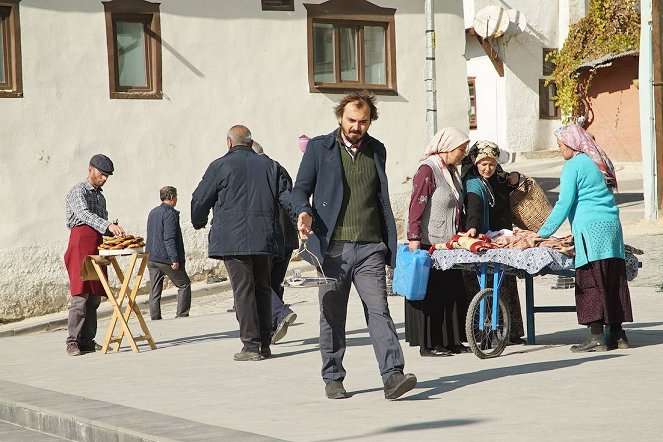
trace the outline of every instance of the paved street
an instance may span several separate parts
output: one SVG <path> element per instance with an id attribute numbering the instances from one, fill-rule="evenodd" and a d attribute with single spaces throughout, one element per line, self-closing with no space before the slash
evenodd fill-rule
<path id="1" fill-rule="evenodd" d="M 347 328 L 349 345 L 345 361 L 348 372 L 345 384 L 352 397 L 341 401 L 326 400 L 319 372 L 317 295 L 314 289 L 287 289 L 286 299 L 299 316 L 281 344 L 273 346 L 274 358 L 258 362 L 234 362 L 231 356 L 241 348 L 234 314 L 226 311 L 232 304 L 228 283 L 195 284 L 191 318 L 175 319 L 174 290 L 166 291 L 162 321 L 147 321 L 158 348 L 152 352 L 144 344 L 137 355 L 125 345 L 119 353 L 67 357 L 64 351 L 65 330 L 7 336 L 12 331 L 62 327 L 66 312 L 0 326 L 2 363 L 0 375 L 0 418 L 88 440 L 170 440 L 409 441 L 414 440 L 493 441 L 538 440 L 658 441 L 663 430 L 660 368 L 663 355 L 663 294 L 655 290 L 661 283 L 660 255 L 663 250 L 663 235 L 659 224 L 640 221 L 643 200 L 638 200 L 637 175 L 628 164 L 620 175 L 624 201 L 621 206 L 626 242 L 645 251 L 639 277 L 631 285 L 635 322 L 625 325 L 633 349 L 590 354 L 573 354 L 568 347 L 582 340 L 586 331 L 577 325 L 575 313 L 541 313 L 536 315 L 536 345 L 508 347 L 501 357 L 482 361 L 470 353 L 446 358 L 423 358 L 403 341 L 404 310 L 402 297 L 389 297 L 390 308 L 405 351 L 407 371 L 415 372 L 419 380 L 417 388 L 397 401 L 386 401 L 358 296 L 351 294 Z M 561 160 L 522 160 L 508 168 L 534 175 L 547 191 L 555 192 Z M 553 290 L 554 277 L 535 278 L 536 305 L 573 304 L 573 289 Z M 7 433 L 15 427 L 0 426 L 0 438 L 7 434 L 10 440 L 57 440 Z M 98 340 L 105 334 L 108 317 L 100 321 Z M 524 309 L 524 288 L 520 280 L 521 301 Z"/>

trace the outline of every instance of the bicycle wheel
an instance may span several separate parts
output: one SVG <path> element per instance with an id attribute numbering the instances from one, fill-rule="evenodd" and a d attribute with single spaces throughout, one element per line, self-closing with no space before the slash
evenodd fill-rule
<path id="1" fill-rule="evenodd" d="M 507 306 L 500 298 L 497 316 L 497 327 L 493 328 L 492 324 L 493 302 L 493 288 L 488 288 L 478 292 L 472 300 L 468 309 L 465 326 L 468 343 L 473 353 L 478 357 L 482 359 L 490 358 L 499 356 L 503 351 L 508 341 L 510 325 L 510 318 Z M 483 329 L 480 329 L 481 320 L 480 317 L 480 310 L 482 302 L 484 304 Z"/>

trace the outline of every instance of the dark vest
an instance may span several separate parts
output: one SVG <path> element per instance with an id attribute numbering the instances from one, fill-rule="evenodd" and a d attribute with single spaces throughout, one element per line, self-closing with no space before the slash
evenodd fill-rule
<path id="1" fill-rule="evenodd" d="M 337 222 L 331 240 L 359 242 L 382 242 L 379 202 L 376 196 L 378 192 L 379 183 L 372 150 L 370 145 L 363 145 L 353 159 L 339 140 L 336 147 L 340 150 L 343 168 L 343 201 Z"/>

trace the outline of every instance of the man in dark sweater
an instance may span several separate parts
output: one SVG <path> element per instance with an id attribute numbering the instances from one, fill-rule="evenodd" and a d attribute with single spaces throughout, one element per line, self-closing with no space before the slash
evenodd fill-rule
<path id="1" fill-rule="evenodd" d="M 151 320 L 157 320 L 162 319 L 160 302 L 163 288 L 164 277 L 168 276 L 172 282 L 178 289 L 176 317 L 188 317 L 191 303 L 191 281 L 185 269 L 185 252 L 179 218 L 179 211 L 175 210 L 177 202 L 177 190 L 171 186 L 165 186 L 160 191 L 160 198 L 162 203 L 151 211 L 148 217 L 146 247 L 146 251 L 151 254 L 147 265 L 151 283 L 151 289 L 149 303 Z"/>
<path id="2" fill-rule="evenodd" d="M 342 384 L 346 373 L 342 363 L 346 347 L 345 325 L 350 288 L 353 283 L 363 303 L 368 328 L 384 385 L 385 399 L 396 399 L 416 386 L 416 377 L 412 374 L 403 374 L 404 358 L 393 321 L 390 316 L 387 300 L 385 264 L 395 264 L 396 228 L 390 204 L 385 170 L 386 150 L 381 142 L 369 136 L 367 131 L 372 121 L 378 118 L 372 93 L 364 91 L 350 94 L 342 99 L 335 109 L 339 128 L 325 136 L 318 136 L 309 141 L 300 165 L 293 191 L 293 203 L 298 214 L 298 229 L 312 255 L 302 253 L 302 257 L 315 265 L 320 265 L 325 276 L 337 281 L 319 288 L 320 316 L 320 349 L 322 357 L 322 374 L 327 398 L 338 399 L 349 397 Z M 313 204 L 308 203 L 313 195 Z"/>

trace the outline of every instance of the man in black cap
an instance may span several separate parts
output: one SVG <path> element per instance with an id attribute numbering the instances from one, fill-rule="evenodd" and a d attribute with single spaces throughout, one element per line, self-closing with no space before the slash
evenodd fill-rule
<path id="1" fill-rule="evenodd" d="M 70 281 L 70 293 L 67 346 L 66 350 L 68 355 L 77 356 L 83 353 L 93 352 L 101 348 L 94 340 L 97 329 L 97 309 L 105 292 L 100 281 L 83 281 L 80 276 L 80 269 L 85 256 L 97 254 L 99 245 L 103 242 L 102 234 L 124 236 L 124 230 L 117 222 L 109 223 L 105 197 L 102 192 L 102 188 L 109 176 L 113 174 L 114 168 L 112 161 L 104 154 L 96 154 L 90 159 L 87 179 L 71 188 L 67 194 L 65 203 L 66 213 L 66 224 L 70 231 L 69 244 L 64 258 Z"/>

